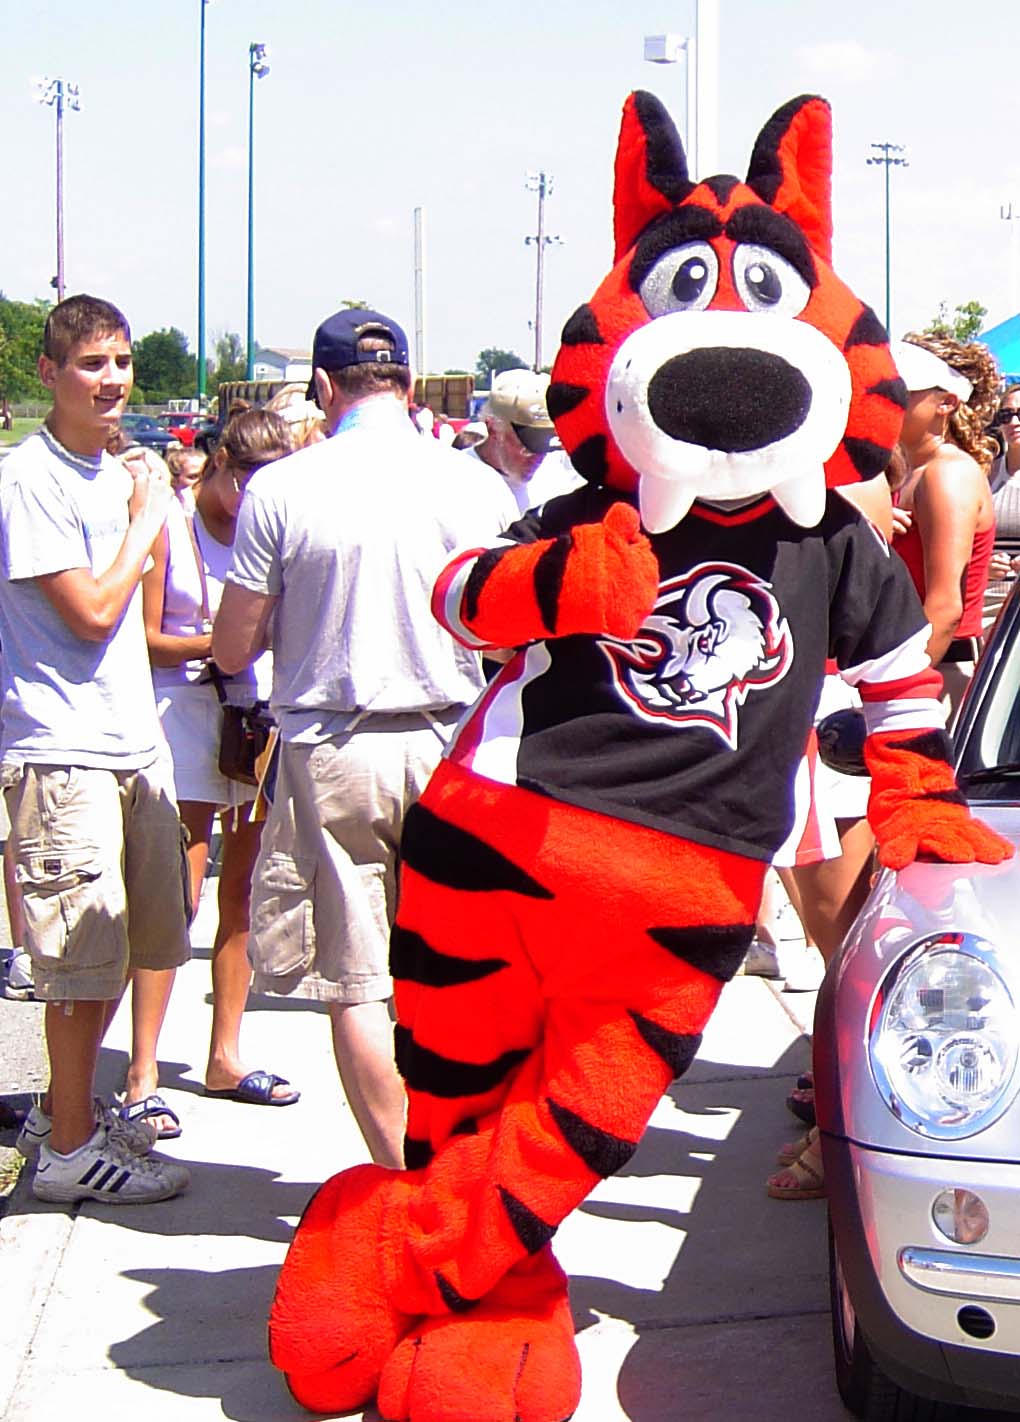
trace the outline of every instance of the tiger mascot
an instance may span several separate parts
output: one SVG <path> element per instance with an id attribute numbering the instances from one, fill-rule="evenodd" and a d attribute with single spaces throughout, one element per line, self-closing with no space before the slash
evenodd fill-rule
<path id="1" fill-rule="evenodd" d="M 566 324 L 547 399 L 559 433 L 586 485 L 526 515 L 495 548 L 465 551 L 440 576 L 433 603 L 438 617 L 467 647 L 517 649 L 465 720 L 404 831 L 400 907 L 392 938 L 397 1061 L 407 1087 L 406 1172 L 361 1165 L 327 1181 L 307 1207 L 281 1273 L 270 1319 L 271 1354 L 297 1399 L 313 1412 L 349 1412 L 372 1401 L 390 1422 L 558 1422 L 574 1413 L 581 1387 L 566 1281 L 550 1245 L 559 1222 L 632 1154 L 659 1096 L 692 1062 L 711 1011 L 750 943 L 767 865 L 793 822 L 792 784 L 829 656 L 864 699 L 872 789 L 869 814 L 885 865 L 904 866 L 920 853 L 951 862 L 999 862 L 1011 848 L 969 814 L 951 773 L 924 617 L 903 564 L 833 486 L 880 473 L 897 438 L 906 399 L 881 324 L 830 268 L 831 115 L 824 100 L 805 96 L 781 108 L 757 138 L 746 183 L 725 175 L 691 182 L 677 132 L 655 97 L 637 92 L 625 105 L 615 173 L 615 267 Z"/>

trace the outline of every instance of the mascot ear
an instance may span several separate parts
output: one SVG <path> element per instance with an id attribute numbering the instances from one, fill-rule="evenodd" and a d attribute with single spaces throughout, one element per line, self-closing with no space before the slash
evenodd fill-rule
<path id="1" fill-rule="evenodd" d="M 787 215 L 801 228 L 812 248 L 831 264 L 832 240 L 831 189 L 832 137 L 830 107 L 824 99 L 814 96 L 802 96 L 789 102 L 777 111 L 761 131 L 753 150 L 746 184 L 771 207 Z"/>
<path id="2" fill-rule="evenodd" d="M 628 251 L 640 233 L 652 219 L 671 209 L 692 191 L 694 185 L 689 181 L 686 159 L 680 138 L 666 110 L 656 97 L 644 91 L 637 91 L 629 96 L 624 107 L 615 165 L 614 212 L 615 263 Z"/>

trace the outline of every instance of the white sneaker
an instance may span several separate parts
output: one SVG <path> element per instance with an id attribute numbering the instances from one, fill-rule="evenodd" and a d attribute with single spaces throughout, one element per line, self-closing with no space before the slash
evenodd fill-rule
<path id="1" fill-rule="evenodd" d="M 34 1196 L 40 1200 L 61 1203 L 73 1203 L 90 1199 L 116 1204 L 151 1203 L 171 1198 L 186 1188 L 191 1174 L 183 1165 L 156 1155 L 135 1156 L 125 1148 L 122 1140 L 114 1139 L 104 1125 L 99 1125 L 90 1140 L 69 1155 L 58 1154 L 46 1143 L 42 1144 L 32 1187 Z"/>
<path id="2" fill-rule="evenodd" d="M 825 963 L 817 947 L 786 943 L 781 945 L 779 957 L 782 975 L 785 980 L 785 992 L 813 992 L 819 989 L 825 974 Z"/>
<path id="3" fill-rule="evenodd" d="M 104 1126 L 113 1140 L 119 1140 L 130 1154 L 140 1156 L 148 1154 L 152 1149 L 157 1137 L 155 1129 L 150 1123 L 126 1121 L 119 1116 L 114 1108 L 95 1097 L 94 1102 L 96 1124 Z M 52 1125 L 51 1119 L 42 1109 L 40 1105 L 33 1105 L 27 1115 L 16 1140 L 16 1148 L 25 1159 L 31 1161 L 38 1158 L 41 1147 L 49 1141 Z"/>
<path id="4" fill-rule="evenodd" d="M 34 980 L 32 970 L 32 961 L 30 956 L 23 948 L 14 948 L 7 957 L 0 980 L 0 995 L 9 1000 L 30 1001 L 34 1000 Z"/>
<path id="5" fill-rule="evenodd" d="M 772 979 L 779 979 L 781 975 L 776 947 L 756 937 L 752 941 L 738 973 L 744 975 L 759 976 Z"/>

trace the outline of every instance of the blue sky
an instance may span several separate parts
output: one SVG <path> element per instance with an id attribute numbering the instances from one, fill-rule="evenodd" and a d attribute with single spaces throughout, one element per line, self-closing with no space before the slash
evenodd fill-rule
<path id="1" fill-rule="evenodd" d="M 246 330 L 247 52 L 250 40 L 269 43 L 272 72 L 256 89 L 256 335 L 262 343 L 307 348 L 315 324 L 344 298 L 360 298 L 413 325 L 413 208 L 426 208 L 426 348 L 429 367 L 472 366 L 479 348 L 497 344 L 530 356 L 534 294 L 534 198 L 525 188 L 526 171 L 542 168 L 554 176 L 546 229 L 564 240 L 546 256 L 545 356 L 551 360 L 562 321 L 591 291 L 609 264 L 611 174 L 620 107 L 631 88 L 652 88 L 683 122 L 683 66 L 651 66 L 642 60 L 643 35 L 689 29 L 694 5 L 598 0 L 518 0 L 506 6 L 403 0 L 212 0 L 207 9 L 207 329 Z M 720 169 L 743 175 L 756 133 L 775 108 L 799 92 L 821 92 L 834 108 L 836 268 L 880 313 L 884 310 L 883 174 L 865 164 L 873 140 L 907 143 L 910 168 L 893 171 L 893 327 L 897 333 L 926 322 L 941 302 L 982 301 L 994 323 L 1017 310 L 1013 223 L 1000 220 L 1000 204 L 1020 197 L 1020 169 L 1011 140 L 1020 116 L 1020 32 L 1014 0 L 986 0 L 969 28 L 958 3 L 863 0 L 839 6 L 812 0 L 721 0 Z M 54 115 L 31 101 L 33 77 L 61 75 L 80 84 L 83 107 L 65 121 L 65 260 L 68 288 L 107 296 L 124 308 L 137 335 L 171 324 L 197 336 L 196 255 L 199 0 L 108 0 L 99 11 L 76 0 L 38 0 L 6 25 L 0 89 L 0 130 L 5 136 L 8 199 L 0 242 L 0 289 L 18 300 L 48 295 L 54 257 Z"/>

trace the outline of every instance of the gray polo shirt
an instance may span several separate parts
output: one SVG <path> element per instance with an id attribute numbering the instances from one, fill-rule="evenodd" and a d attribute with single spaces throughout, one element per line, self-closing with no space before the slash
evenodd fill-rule
<path id="1" fill-rule="evenodd" d="M 284 740 L 310 744 L 341 733 L 364 714 L 428 711 L 470 705 L 484 685 L 478 656 L 457 643 L 433 618 L 430 604 L 434 580 L 457 548 L 490 546 L 500 534 L 505 500 L 461 455 L 416 432 L 400 401 L 381 395 L 350 410 L 333 437 L 265 467 L 253 476 L 242 499 L 229 579 L 247 590 L 278 597 L 272 637 L 274 668 L 272 703 Z"/>

